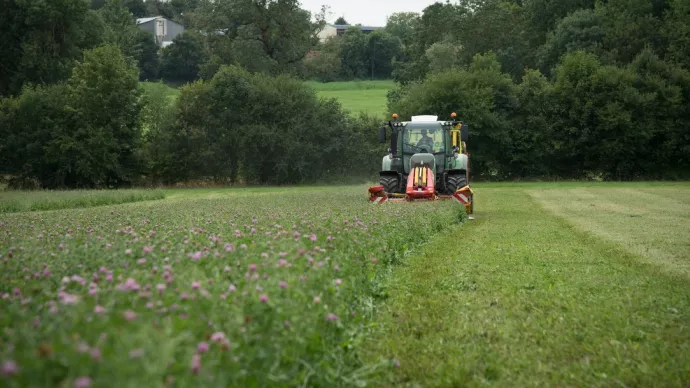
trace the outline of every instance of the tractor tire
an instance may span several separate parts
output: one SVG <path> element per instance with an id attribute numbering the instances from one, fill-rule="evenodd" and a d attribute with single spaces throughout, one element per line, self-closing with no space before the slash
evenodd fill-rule
<path id="1" fill-rule="evenodd" d="M 459 189 L 460 189 L 467 185 L 467 179 L 465 175 L 448 175 L 446 183 L 446 189 L 448 194 L 452 194 Z"/>
<path id="2" fill-rule="evenodd" d="M 384 188 L 384 190 L 387 194 L 396 193 L 399 185 L 398 178 L 394 176 L 381 176 L 380 179 L 380 183 Z"/>

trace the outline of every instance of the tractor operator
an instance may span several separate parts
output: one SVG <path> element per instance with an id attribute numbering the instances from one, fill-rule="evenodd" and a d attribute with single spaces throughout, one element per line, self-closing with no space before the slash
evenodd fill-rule
<path id="1" fill-rule="evenodd" d="M 433 139 L 429 136 L 428 137 L 427 130 L 422 128 L 421 133 L 422 137 L 418 142 L 416 146 L 420 148 L 424 148 L 424 145 L 428 145 L 430 151 L 431 150 L 433 149 L 434 143 Z"/>

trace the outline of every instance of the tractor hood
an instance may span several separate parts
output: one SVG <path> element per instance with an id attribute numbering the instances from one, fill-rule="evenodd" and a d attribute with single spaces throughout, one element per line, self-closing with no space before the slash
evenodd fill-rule
<path id="1" fill-rule="evenodd" d="M 434 155 L 429 153 L 418 153 L 413 155 L 410 159 L 410 168 L 421 167 L 428 167 L 433 169 L 431 170 L 435 170 L 436 159 Z"/>

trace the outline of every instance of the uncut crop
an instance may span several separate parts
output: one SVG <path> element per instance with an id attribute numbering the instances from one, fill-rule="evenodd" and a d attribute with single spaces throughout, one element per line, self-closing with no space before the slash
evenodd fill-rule
<path id="1" fill-rule="evenodd" d="M 26 211 L 38 211 L 100 206 L 161 199 L 165 198 L 165 193 L 159 190 L 128 189 L 130 190 L 95 190 L 73 191 L 14 191 L 0 192 L 0 213 L 6 213 Z"/>
<path id="2" fill-rule="evenodd" d="M 89 386 L 234 385 L 244 386 L 353 384 L 365 379 L 373 367 L 360 364 L 356 349 L 371 316 L 381 277 L 408 250 L 459 221 L 458 207 L 455 203 L 370 205 L 360 190 L 260 194 L 222 198 L 168 201 L 86 209 L 0 215 L 2 285 L 0 291 L 0 359 L 3 368 L 0 380 L 4 386 Z"/>

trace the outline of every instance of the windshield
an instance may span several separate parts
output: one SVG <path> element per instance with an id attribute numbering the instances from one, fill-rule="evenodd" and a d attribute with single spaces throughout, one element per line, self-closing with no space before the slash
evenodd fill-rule
<path id="1" fill-rule="evenodd" d="M 442 129 L 436 128 L 425 129 L 421 128 L 408 129 L 404 132 L 403 141 L 403 153 L 407 154 L 422 153 L 439 153 L 444 151 L 444 134 Z"/>

